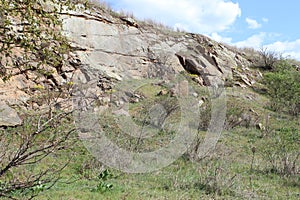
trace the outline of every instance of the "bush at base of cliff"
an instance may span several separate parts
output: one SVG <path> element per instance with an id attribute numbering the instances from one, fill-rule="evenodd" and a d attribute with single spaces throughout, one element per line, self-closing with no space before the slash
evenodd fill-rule
<path id="1" fill-rule="evenodd" d="M 264 78 L 264 82 L 268 89 L 268 93 L 271 97 L 270 106 L 272 110 L 290 114 L 294 116 L 299 115 L 300 111 L 300 71 L 297 70 L 295 66 L 291 65 L 288 60 L 282 60 L 277 63 L 273 71 L 265 74 Z"/>
<path id="2" fill-rule="evenodd" d="M 70 157 L 66 157 L 66 155 L 71 155 L 70 152 L 72 152 L 71 148 L 75 140 L 74 128 L 71 122 L 71 112 L 59 111 L 51 111 L 51 115 L 48 113 L 23 113 L 24 122 L 22 126 L 2 128 L 0 130 L 0 198 L 5 197 L 13 199 L 18 198 L 29 199 L 37 195 L 41 192 L 50 188 L 55 184 L 60 177 L 61 172 L 69 162 Z"/>

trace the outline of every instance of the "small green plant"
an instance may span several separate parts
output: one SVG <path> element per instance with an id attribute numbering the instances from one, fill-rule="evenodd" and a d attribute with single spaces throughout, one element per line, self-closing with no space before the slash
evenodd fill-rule
<path id="1" fill-rule="evenodd" d="M 100 173 L 97 178 L 98 179 L 98 183 L 96 187 L 90 190 L 93 192 L 98 192 L 103 193 L 112 189 L 113 188 L 113 184 L 107 182 L 109 179 L 113 177 L 113 174 L 108 170 L 106 169 Z"/>
<path id="2" fill-rule="evenodd" d="M 35 186 L 28 189 L 28 193 L 30 193 L 36 195 L 40 193 L 41 192 L 42 192 L 47 189 L 47 185 L 42 183 L 43 182 L 38 182 L 36 186 L 35 184 Z"/>

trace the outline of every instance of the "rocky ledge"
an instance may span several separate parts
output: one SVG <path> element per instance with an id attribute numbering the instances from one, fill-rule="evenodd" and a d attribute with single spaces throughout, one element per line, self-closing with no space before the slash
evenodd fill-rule
<path id="1" fill-rule="evenodd" d="M 221 84 L 229 80 L 233 80 L 233 85 L 245 87 L 251 86 L 260 74 L 250 69 L 252 62 L 246 55 L 227 45 L 218 43 L 203 35 L 173 31 L 167 28 L 159 26 L 149 22 L 139 21 L 129 17 L 118 15 L 102 8 L 92 9 L 87 9 L 82 6 L 78 5 L 76 10 L 60 12 L 63 23 L 62 32 L 70 42 L 73 50 L 70 54 L 65 56 L 64 64 L 58 69 L 53 67 L 51 76 L 40 78 L 31 73 L 15 75 L 5 82 L 0 82 L 0 126 L 13 126 L 21 124 L 21 120 L 13 108 L 17 106 L 24 108 L 41 106 L 37 100 L 33 100 L 32 96 L 41 94 L 40 87 L 60 88 L 64 84 L 78 80 L 85 82 L 96 79 L 99 92 L 112 88 L 113 83 L 130 78 L 146 78 L 159 77 L 165 79 L 170 75 L 185 71 L 196 76 L 195 81 L 202 86 Z M 12 30 L 18 30 L 18 26 Z"/>

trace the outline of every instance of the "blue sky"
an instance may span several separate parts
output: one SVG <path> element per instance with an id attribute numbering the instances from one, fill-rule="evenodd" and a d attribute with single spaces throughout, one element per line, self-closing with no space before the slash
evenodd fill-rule
<path id="1" fill-rule="evenodd" d="M 284 55 L 300 60 L 300 28 L 298 20 L 300 20 L 300 11 L 299 13 L 300 4 L 300 0 L 245 0 L 104 0 L 116 11 L 122 10 L 126 12 L 133 13 L 136 18 L 143 19 L 152 19 L 158 22 L 161 22 L 174 28 L 178 28 L 183 29 L 189 32 L 204 34 L 215 40 L 223 42 L 240 47 L 253 47 L 257 49 L 264 47 L 270 50 L 275 50 Z"/>

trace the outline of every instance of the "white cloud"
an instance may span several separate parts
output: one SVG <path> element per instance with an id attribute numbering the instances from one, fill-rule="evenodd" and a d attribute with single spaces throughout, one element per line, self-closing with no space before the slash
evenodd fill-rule
<path id="1" fill-rule="evenodd" d="M 188 28 L 188 26 L 184 24 L 178 23 L 177 23 L 173 26 L 174 28 L 174 30 L 186 31 Z"/>
<path id="2" fill-rule="evenodd" d="M 263 32 L 261 32 L 261 33 L 253 35 L 245 40 L 243 41 L 236 42 L 231 44 L 234 45 L 238 47 L 251 47 L 257 49 L 261 48 L 263 44 L 264 40 L 267 36 L 267 34 Z"/>
<path id="3" fill-rule="evenodd" d="M 269 49 L 283 54 L 283 56 L 290 56 L 293 58 L 300 60 L 300 39 L 296 39 L 298 40 L 290 41 L 286 41 L 284 42 L 278 41 L 271 44 L 265 45 L 265 47 Z"/>
<path id="4" fill-rule="evenodd" d="M 258 50 L 263 47 L 268 49 L 268 50 L 277 52 L 281 54 L 286 57 L 290 57 L 296 59 L 300 61 L 300 39 L 299 39 L 292 41 L 287 41 L 281 42 L 283 41 L 277 41 L 272 43 L 266 44 L 265 41 L 268 38 L 278 37 L 278 34 L 267 33 L 261 32 L 261 33 L 253 35 L 243 41 L 236 42 L 232 43 L 230 41 L 229 44 L 239 47 L 251 47 L 257 50 Z M 219 39 L 223 39 L 220 35 Z M 218 38 L 218 35 L 216 35 L 215 38 Z"/>
<path id="5" fill-rule="evenodd" d="M 188 31 L 200 33 L 210 33 L 215 32 L 222 31 L 226 29 L 235 22 L 237 17 L 241 16 L 241 10 L 238 3 L 234 3 L 230 1 L 226 0 L 119 0 L 116 4 L 124 10 L 133 12 L 135 16 L 141 19 L 145 19 L 150 18 L 168 25 L 174 27 L 174 26 L 181 27 L 185 24 L 184 29 Z M 114 0 L 106 0 L 109 2 Z"/>
<path id="6" fill-rule="evenodd" d="M 266 23 L 270 21 L 269 20 L 268 18 L 262 18 L 262 21 Z"/>
<path id="7" fill-rule="evenodd" d="M 246 21 L 248 25 L 248 28 L 252 29 L 256 29 L 261 27 L 261 23 L 260 25 L 256 20 L 250 18 L 246 18 Z"/>
<path id="8" fill-rule="evenodd" d="M 226 43 L 231 44 L 232 38 L 228 37 L 224 37 L 215 32 L 210 35 L 207 36 L 214 40 L 218 42 Z"/>

